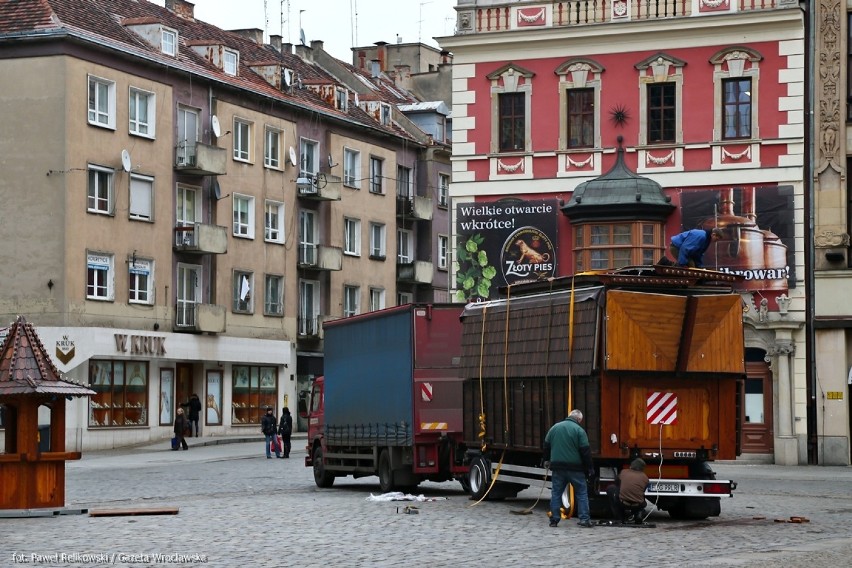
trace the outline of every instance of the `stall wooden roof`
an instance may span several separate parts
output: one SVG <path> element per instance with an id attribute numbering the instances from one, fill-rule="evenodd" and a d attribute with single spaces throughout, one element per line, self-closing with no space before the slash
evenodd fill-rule
<path id="1" fill-rule="evenodd" d="M 96 394 L 86 386 L 64 377 L 56 367 L 45 349 L 33 326 L 27 322 L 23 316 L 18 316 L 15 322 L 10 327 L 0 350 L 0 396 L 51 394 L 67 396 L 86 396 Z"/>

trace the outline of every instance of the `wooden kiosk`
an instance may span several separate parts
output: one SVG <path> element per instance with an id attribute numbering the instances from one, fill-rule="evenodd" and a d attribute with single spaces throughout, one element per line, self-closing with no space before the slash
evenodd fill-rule
<path id="1" fill-rule="evenodd" d="M 71 397 L 88 396 L 96 393 L 82 384 L 63 379 L 44 348 L 33 327 L 21 315 L 11 326 L 0 350 L 0 402 L 4 411 L 5 443 L 0 458 L 0 509 L 21 509 L 65 507 L 65 460 L 81 459 L 80 451 L 66 452 L 66 403 Z M 42 407 L 49 412 L 49 427 L 42 426 L 40 437 L 39 411 Z M 47 413 L 42 409 L 42 418 Z"/>

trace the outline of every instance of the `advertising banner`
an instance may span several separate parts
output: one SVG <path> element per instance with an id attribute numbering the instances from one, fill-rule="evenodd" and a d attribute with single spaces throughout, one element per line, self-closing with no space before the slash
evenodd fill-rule
<path id="1" fill-rule="evenodd" d="M 504 199 L 497 202 L 457 204 L 456 209 L 456 256 L 457 268 L 456 279 L 457 299 L 467 301 L 497 297 L 499 288 L 508 285 L 544 280 L 556 275 L 557 267 L 556 257 L 558 238 L 557 231 L 558 199 L 536 200 Z"/>

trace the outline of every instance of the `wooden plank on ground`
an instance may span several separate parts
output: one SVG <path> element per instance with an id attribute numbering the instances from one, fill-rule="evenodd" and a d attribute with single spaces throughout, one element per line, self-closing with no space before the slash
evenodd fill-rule
<path id="1" fill-rule="evenodd" d="M 160 507 L 158 508 L 128 508 L 106 509 L 94 509 L 89 511 L 89 516 L 93 517 L 135 516 L 152 515 L 177 515 L 180 509 L 176 507 Z"/>

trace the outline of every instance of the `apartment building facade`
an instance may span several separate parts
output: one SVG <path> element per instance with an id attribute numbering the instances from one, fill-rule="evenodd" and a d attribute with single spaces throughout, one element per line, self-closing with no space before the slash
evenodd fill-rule
<path id="1" fill-rule="evenodd" d="M 414 135 L 397 123 L 381 101 L 360 101 L 354 91 L 321 68 L 275 40 L 266 45 L 261 30 L 225 31 L 195 19 L 191 2 L 168 0 L 165 7 L 136 0 L 50 1 L 0 4 L 0 74 L 18 78 L 0 93 L 0 114 L 11 135 L 1 141 L 8 163 L 0 184 L 3 203 L 2 254 L 9 269 L 0 276 L 0 312 L 10 319 L 25 313 L 63 373 L 97 391 L 96 396 L 69 403 L 67 436 L 80 448 L 105 448 L 170 437 L 176 410 L 194 393 L 201 397 L 201 434 L 256 433 L 264 406 L 296 408 L 298 395 L 322 369 L 322 321 L 395 305 L 413 285 L 401 276 L 417 257 L 399 255 L 409 227 L 399 212 L 397 180 L 427 149 L 418 130 Z M 420 258 L 431 262 L 431 249 Z M 423 286 L 432 289 L 433 274 Z"/>

